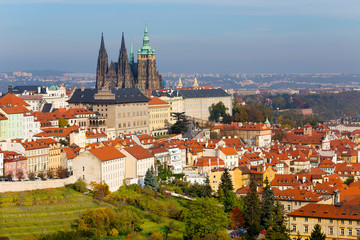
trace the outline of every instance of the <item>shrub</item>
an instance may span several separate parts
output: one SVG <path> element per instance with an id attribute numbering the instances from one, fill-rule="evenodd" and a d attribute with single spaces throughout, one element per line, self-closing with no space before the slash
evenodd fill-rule
<path id="1" fill-rule="evenodd" d="M 74 187 L 75 190 L 80 192 L 83 193 L 86 191 L 86 187 L 87 185 L 85 181 L 79 177 L 77 181 L 75 182 Z"/>

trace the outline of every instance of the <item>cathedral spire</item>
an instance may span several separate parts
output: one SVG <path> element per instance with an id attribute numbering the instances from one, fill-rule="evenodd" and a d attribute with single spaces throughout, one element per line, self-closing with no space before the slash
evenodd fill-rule
<path id="1" fill-rule="evenodd" d="M 101 40 L 100 51 L 105 50 L 106 52 L 105 47 L 103 34 L 102 32 Z"/>
<path id="2" fill-rule="evenodd" d="M 138 50 L 138 54 L 143 55 L 153 55 L 155 54 L 155 50 L 151 48 L 151 47 L 149 43 L 148 31 L 147 27 L 147 23 L 145 21 L 145 27 L 144 31 L 143 44 L 141 48 L 141 49 Z"/>
<path id="3" fill-rule="evenodd" d="M 124 32 L 122 32 L 122 36 L 121 47 L 120 52 L 122 50 L 126 50 L 124 36 Z"/>
<path id="4" fill-rule="evenodd" d="M 130 48 L 130 64 L 133 65 L 134 63 L 134 57 L 133 44 L 131 39 Z"/>

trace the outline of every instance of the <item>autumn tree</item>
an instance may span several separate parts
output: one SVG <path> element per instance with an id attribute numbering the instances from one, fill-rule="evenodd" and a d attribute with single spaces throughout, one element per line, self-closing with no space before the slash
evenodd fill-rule
<path id="1" fill-rule="evenodd" d="M 230 212 L 229 216 L 230 222 L 230 228 L 235 230 L 241 227 L 244 227 L 245 221 L 245 219 L 242 212 L 238 207 L 234 207 Z"/>
<path id="2" fill-rule="evenodd" d="M 61 118 L 57 121 L 60 123 L 58 123 L 60 128 L 66 127 L 69 126 L 68 120 L 63 118 Z"/>
<path id="3" fill-rule="evenodd" d="M 90 183 L 90 187 L 92 187 L 92 190 L 94 194 L 93 198 L 99 200 L 101 202 L 106 196 L 110 194 L 109 186 L 104 182 L 100 183 L 97 183 L 93 181 L 93 182 Z"/>
<path id="4" fill-rule="evenodd" d="M 18 179 L 19 181 L 23 179 L 25 174 L 24 173 L 22 169 L 18 169 L 16 172 L 17 181 Z"/>

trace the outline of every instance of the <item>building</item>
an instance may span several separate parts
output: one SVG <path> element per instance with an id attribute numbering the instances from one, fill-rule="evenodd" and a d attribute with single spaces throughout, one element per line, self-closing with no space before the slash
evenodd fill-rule
<path id="1" fill-rule="evenodd" d="M 134 146 L 127 147 L 121 150 L 121 151 L 125 156 L 126 154 L 126 172 L 125 174 L 126 178 L 132 179 L 136 179 L 145 177 L 146 173 L 147 170 L 153 167 L 154 167 L 155 159 L 153 154 L 148 150 L 142 147 L 138 145 Z"/>
<path id="2" fill-rule="evenodd" d="M 316 224 L 321 225 L 323 231 L 326 235 L 326 239 L 357 239 L 360 235 L 360 206 L 354 206 L 323 204 L 310 203 L 298 209 L 287 214 L 289 221 L 290 237 L 293 239 L 297 239 L 297 234 L 299 233 L 303 239 L 309 239 L 312 230 Z"/>
<path id="3" fill-rule="evenodd" d="M 120 152 L 113 147 L 107 146 L 109 147 L 96 148 L 90 149 L 85 151 L 78 156 L 72 160 L 73 175 L 77 178 L 81 178 L 88 184 L 95 182 L 99 183 L 104 182 L 109 186 L 110 191 L 117 191 L 122 184 L 125 178 L 125 155 Z"/>
<path id="4" fill-rule="evenodd" d="M 232 95 L 228 94 L 223 89 L 217 88 L 219 89 L 197 89 L 181 90 L 177 90 L 179 95 L 183 97 L 184 101 L 184 107 L 185 115 L 202 120 L 209 120 L 210 114 L 210 108 L 212 104 L 216 104 L 220 102 L 223 102 L 229 114 L 232 115 Z M 173 93 L 176 94 L 178 93 Z"/>
<path id="5" fill-rule="evenodd" d="M 68 101 L 71 107 L 76 108 L 85 108 L 90 111 L 99 113 L 103 117 L 107 118 L 106 122 L 107 126 L 107 132 L 109 137 L 115 136 L 119 136 L 120 133 L 125 134 L 142 132 L 140 133 L 149 133 L 149 124 L 148 103 L 149 99 L 142 94 L 140 90 L 136 88 L 103 89 L 86 89 L 82 87 L 81 89 L 76 89 L 73 93 L 72 97 Z"/>
<path id="6" fill-rule="evenodd" d="M 151 100 L 148 102 L 149 120 L 149 127 L 150 131 L 167 128 L 169 126 L 170 122 L 170 104 L 165 101 L 164 101 L 157 97 L 150 97 Z"/>
<path id="7" fill-rule="evenodd" d="M 129 61 L 125 45 L 124 34 L 122 34 L 122 38 L 120 52 L 118 62 L 114 62 L 108 63 L 108 56 L 105 47 L 104 39 L 102 35 L 101 41 L 97 64 L 96 83 L 96 88 L 99 89 L 105 88 L 109 89 L 118 88 L 130 88 L 137 87 L 141 89 L 161 89 L 163 85 L 161 76 L 157 71 L 156 67 L 155 50 L 150 47 L 147 26 L 145 23 L 145 27 L 142 47 L 138 51 L 138 60 L 136 64 L 134 61 L 134 54 L 132 44 L 132 42 L 130 48 L 130 61 Z"/>
<path id="8" fill-rule="evenodd" d="M 4 162 L 4 176 L 10 176 L 14 180 L 20 180 L 24 179 L 28 177 L 27 164 L 27 159 L 21 154 L 14 151 L 5 151 L 3 152 Z M 20 175 L 21 174 L 22 179 L 19 179 Z"/>

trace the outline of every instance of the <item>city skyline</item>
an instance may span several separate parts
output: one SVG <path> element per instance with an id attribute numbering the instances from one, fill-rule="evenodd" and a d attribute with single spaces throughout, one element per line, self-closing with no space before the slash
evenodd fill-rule
<path id="1" fill-rule="evenodd" d="M 174 1 L 170 2 L 158 0 L 151 3 L 144 1 L 96 1 L 52 1 L 48 0 L 30 1 L 16 1 L 0 0 L 0 13 L 1 17 L 0 30 L 2 41 L 0 48 L 0 72 L 49 69 L 73 72 L 95 72 L 101 34 L 103 32 L 110 60 L 117 61 L 121 40 L 121 33 L 124 32 L 128 51 L 132 39 L 135 52 L 141 45 L 144 23 L 148 22 L 150 44 L 156 51 L 158 68 L 159 72 L 175 72 L 232 73 L 237 72 L 252 73 L 331 72 L 358 73 L 360 50 L 357 45 L 360 39 L 359 27 L 360 23 L 360 3 L 350 0 L 339 3 L 335 1 L 302 1 L 301 3 L 279 0 L 268 2 L 263 0 L 253 1 L 224 1 L 219 4 L 215 1 Z"/>

